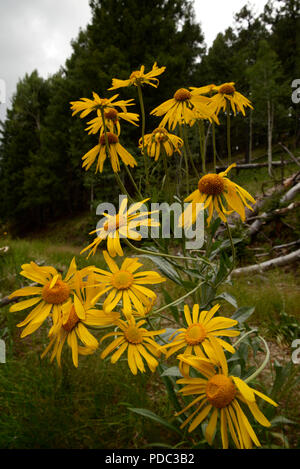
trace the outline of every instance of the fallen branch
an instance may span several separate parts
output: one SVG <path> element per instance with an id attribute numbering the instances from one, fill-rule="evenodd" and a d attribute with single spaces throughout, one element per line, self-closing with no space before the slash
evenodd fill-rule
<path id="1" fill-rule="evenodd" d="M 241 275 L 252 273 L 260 273 L 271 268 L 279 267 L 296 262 L 300 259 L 300 249 L 286 255 L 282 256 L 263 262 L 262 263 L 240 268 L 233 270 L 232 275 L 236 276 Z"/>
<path id="2" fill-rule="evenodd" d="M 288 191 L 282 198 L 281 196 L 280 203 L 284 203 L 289 201 L 293 199 L 300 191 L 300 182 L 297 183 L 297 184 L 290 189 Z"/>
<path id="3" fill-rule="evenodd" d="M 283 184 L 282 184 L 278 186 L 274 186 L 268 190 L 266 195 L 265 196 L 258 199 L 257 198 L 256 204 L 253 205 L 253 209 L 252 211 L 247 208 L 246 209 L 246 219 L 251 218 L 256 215 L 268 199 L 269 199 L 274 196 L 274 193 L 278 193 L 278 195 L 283 192 L 287 190 L 287 188 L 294 186 L 298 181 L 300 174 L 300 172 L 298 172 L 284 180 Z"/>
<path id="4" fill-rule="evenodd" d="M 240 164 L 236 165 L 235 169 L 237 170 L 244 169 L 254 169 L 266 167 L 268 166 L 268 163 L 243 163 L 245 164 Z M 288 165 L 293 163 L 293 161 L 282 161 L 284 162 L 278 161 L 273 161 L 271 166 L 277 166 Z M 227 166 L 219 166 L 215 168 L 217 169 L 215 170 L 221 171 L 225 171 L 227 168 Z M 297 164 L 300 166 L 300 161 L 296 159 Z"/>
<path id="5" fill-rule="evenodd" d="M 273 246 L 271 249 L 271 250 L 280 249 L 296 245 L 300 244 L 300 239 L 297 240 L 289 243 Z"/>
<path id="6" fill-rule="evenodd" d="M 11 298 L 8 295 L 0 300 L 0 308 L 5 306 L 11 303 L 13 303 L 21 301 L 24 297 L 25 296 L 18 296 Z M 37 283 L 35 282 L 25 286 L 28 287 L 32 287 L 37 285 Z M 23 288 L 25 288 L 24 286 Z"/>
<path id="7" fill-rule="evenodd" d="M 258 232 L 260 228 L 266 221 L 272 219 L 277 215 L 282 215 L 298 206 L 299 204 L 295 203 L 288 206 L 289 207 L 280 208 L 267 212 L 263 212 L 260 216 L 253 217 L 257 211 L 257 206 L 255 212 L 246 220 L 256 219 L 250 226 L 248 232 L 251 237 Z M 294 186 L 289 189 L 280 199 L 280 204 L 286 203 L 294 198 L 300 191 L 300 182 L 297 182 Z M 279 193 L 288 187 L 296 181 L 297 181 L 296 177 L 293 177 L 292 181 L 286 181 L 284 185 L 280 187 L 278 191 Z M 265 198 L 262 203 L 258 204 L 260 208 L 265 202 Z"/>
<path id="8" fill-rule="evenodd" d="M 295 164 L 296 163 L 299 167 L 300 165 L 300 164 L 298 160 L 288 148 L 280 142 L 279 143 L 279 144 L 289 155 Z"/>

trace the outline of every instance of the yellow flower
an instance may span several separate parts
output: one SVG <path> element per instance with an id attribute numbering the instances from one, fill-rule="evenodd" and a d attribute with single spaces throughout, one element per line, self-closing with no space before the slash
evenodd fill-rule
<path id="1" fill-rule="evenodd" d="M 50 360 L 52 362 L 56 358 L 58 365 L 61 366 L 61 355 L 64 343 L 67 342 L 72 351 L 72 357 L 74 365 L 78 368 L 78 355 L 85 355 L 94 353 L 98 347 L 98 341 L 88 330 L 87 326 L 107 327 L 113 325 L 119 319 L 120 314 L 116 312 L 106 313 L 102 310 L 95 309 L 92 303 L 92 298 L 102 289 L 95 285 L 95 277 L 93 272 L 88 277 L 84 288 L 79 289 L 72 299 L 70 298 L 62 307 L 61 314 L 56 322 L 51 327 L 49 333 L 50 342 L 42 355 L 42 358 L 53 348 Z"/>
<path id="2" fill-rule="evenodd" d="M 210 123 L 214 122 L 218 124 L 220 124 L 218 117 L 215 113 L 213 113 L 208 116 L 202 113 L 201 110 L 195 110 L 195 119 L 190 121 L 189 126 L 195 125 L 194 124 L 196 120 L 208 119 Z M 206 86 L 198 87 L 190 87 L 190 90 L 192 90 L 194 94 L 205 95 L 209 94 L 209 97 L 211 97 L 212 91 L 215 87 L 214 83 Z"/>
<path id="3" fill-rule="evenodd" d="M 162 146 L 165 152 L 167 156 L 171 156 L 175 152 L 181 154 L 180 149 L 184 144 L 183 140 L 175 135 L 168 133 L 164 127 L 158 127 L 150 134 L 146 134 L 144 137 L 144 147 L 147 148 L 147 152 L 150 157 L 154 157 L 156 162 L 160 155 Z M 143 140 L 142 137 L 139 141 L 139 148 L 143 150 Z"/>
<path id="4" fill-rule="evenodd" d="M 171 335 L 170 340 L 176 335 L 173 341 L 169 344 L 162 346 L 162 350 L 170 349 L 166 353 L 166 358 L 170 358 L 168 357 L 185 347 L 184 355 L 189 355 L 194 354 L 203 358 L 212 358 L 217 357 L 224 367 L 226 366 L 226 359 L 223 350 L 223 348 L 233 354 L 236 350 L 227 342 L 221 339 L 219 336 L 235 337 L 241 333 L 230 328 L 238 324 L 238 321 L 223 317 L 213 317 L 221 305 L 216 305 L 208 311 L 199 311 L 199 304 L 194 304 L 191 315 L 188 305 L 184 305 L 184 313 L 187 325 L 187 328 L 181 328 Z M 180 361 L 179 369 L 184 376 L 187 376 L 189 372 L 189 365 Z"/>
<path id="5" fill-rule="evenodd" d="M 108 156 L 110 158 L 113 171 L 118 172 L 120 171 L 120 167 L 119 156 L 124 164 L 134 167 L 137 163 L 134 157 L 119 143 L 119 139 L 117 135 L 111 132 L 107 132 L 106 135 L 108 143 L 109 152 L 107 156 L 107 150 L 105 138 L 105 134 L 103 132 L 99 139 L 99 143 L 89 151 L 82 157 L 83 162 L 82 167 L 87 171 L 92 165 L 98 156 L 98 158 L 95 173 L 99 172 L 102 173 L 103 169 L 104 162 Z"/>
<path id="6" fill-rule="evenodd" d="M 136 126 L 139 119 L 139 115 L 135 113 L 123 112 L 118 112 L 116 109 L 107 107 L 104 113 L 105 123 L 108 130 L 113 133 L 117 133 L 118 137 L 120 134 L 120 125 L 119 121 L 122 119 Z M 98 108 L 97 113 L 97 117 L 88 122 L 88 126 L 85 130 L 90 134 L 97 134 L 99 131 L 101 136 L 104 131 L 103 121 L 102 119 L 101 112 Z"/>
<path id="7" fill-rule="evenodd" d="M 106 334 L 101 340 L 101 342 L 109 337 L 116 337 L 104 350 L 101 355 L 102 359 L 106 358 L 112 351 L 116 350 L 111 357 L 111 363 L 116 363 L 123 353 L 127 350 L 127 358 L 129 367 L 132 373 L 136 375 L 138 371 L 145 372 L 144 359 L 151 371 L 154 372 L 158 366 L 158 362 L 156 358 L 160 356 L 160 347 L 152 338 L 153 336 L 161 334 L 165 332 L 165 330 L 149 331 L 141 326 L 147 322 L 143 320 L 136 322 L 133 316 L 126 322 L 120 319 L 117 323 L 120 331 L 116 331 Z"/>
<path id="8" fill-rule="evenodd" d="M 205 437 L 209 444 L 212 445 L 217 425 L 218 417 L 220 421 L 220 429 L 223 449 L 229 448 L 228 428 L 233 442 L 238 449 L 252 449 L 252 442 L 257 446 L 261 445 L 243 409 L 244 404 L 248 408 L 257 422 L 266 427 L 271 425 L 259 408 L 255 399 L 255 394 L 274 406 L 278 406 L 275 402 L 260 392 L 248 386 L 247 383 L 238 377 L 228 375 L 227 369 L 217 368 L 210 360 L 196 357 L 187 357 L 183 355 L 177 357 L 194 368 L 202 374 L 203 378 L 184 378 L 177 381 L 178 384 L 183 384 L 184 386 L 180 391 L 184 396 L 193 395 L 198 396 L 189 404 L 176 415 L 184 413 L 197 403 L 197 408 L 185 421 L 181 426 L 181 429 L 190 423 L 188 430 L 190 433 L 203 422 L 210 413 L 210 417 L 205 432 Z"/>
<path id="9" fill-rule="evenodd" d="M 138 311 L 135 309 L 134 309 L 127 311 L 124 308 L 122 311 L 124 315 L 126 318 L 130 318 L 132 316 L 142 318 L 140 317 L 145 318 L 152 310 L 156 301 L 156 298 L 151 298 L 153 299 L 146 299 L 146 301 L 147 305 L 143 307 L 143 310 Z"/>
<path id="10" fill-rule="evenodd" d="M 33 262 L 22 265 L 21 275 L 41 285 L 39 286 L 29 286 L 15 291 L 8 297 L 13 298 L 27 296 L 34 296 L 32 298 L 21 301 L 15 304 L 10 307 L 10 312 L 17 312 L 35 306 L 33 310 L 28 315 L 21 323 L 17 324 L 18 327 L 26 326 L 21 335 L 22 338 L 36 331 L 46 319 L 51 314 L 55 324 L 61 315 L 63 305 L 68 301 L 72 293 L 84 285 L 83 279 L 94 267 L 87 267 L 78 271 L 74 257 L 73 259 L 64 280 L 54 267 L 48 266 L 39 266 Z"/>
<path id="11" fill-rule="evenodd" d="M 228 82 L 230 83 L 225 83 L 219 86 L 216 86 L 212 89 L 217 92 L 211 99 L 211 105 L 210 105 L 213 109 L 214 113 L 219 114 L 220 110 L 226 111 L 227 103 L 229 101 L 230 105 L 235 116 L 237 112 L 241 112 L 245 116 L 244 108 L 249 107 L 253 109 L 251 102 L 244 96 L 240 93 L 236 91 L 234 82 Z"/>
<path id="12" fill-rule="evenodd" d="M 153 271 L 136 272 L 142 265 L 137 258 L 126 258 L 123 262 L 120 269 L 107 252 L 103 251 L 104 259 L 112 272 L 105 271 L 101 269 L 95 268 L 96 276 L 97 281 L 102 284 L 104 288 L 93 300 L 94 304 L 103 294 L 109 292 L 103 304 L 104 311 L 108 312 L 112 311 L 119 301 L 122 301 L 124 311 L 131 316 L 132 308 L 132 304 L 139 313 L 143 315 L 145 306 L 147 307 L 149 303 L 149 299 L 156 299 L 156 294 L 151 290 L 143 285 L 148 284 L 156 284 L 164 282 L 166 279 L 160 276 L 157 272 Z"/>
<path id="13" fill-rule="evenodd" d="M 127 106 L 134 105 L 133 99 L 115 101 L 119 95 L 117 94 L 109 98 L 100 98 L 97 93 L 93 92 L 93 99 L 83 98 L 79 101 L 74 101 L 70 102 L 71 106 L 71 110 L 73 110 L 72 116 L 80 112 L 80 118 L 86 117 L 90 112 L 95 111 L 99 109 L 105 110 L 117 107 L 120 107 L 125 114 L 127 111 Z"/>
<path id="14" fill-rule="evenodd" d="M 166 67 L 158 67 L 156 61 L 153 66 L 151 71 L 145 74 L 145 68 L 143 64 L 139 70 L 133 71 L 130 76 L 128 80 L 123 80 L 114 78 L 112 81 L 112 87 L 108 90 L 113 90 L 122 87 L 127 87 L 132 85 L 137 86 L 144 84 L 148 84 L 152 86 L 157 88 L 159 84 L 159 80 L 155 77 L 160 75 L 164 72 Z"/>
<path id="15" fill-rule="evenodd" d="M 89 257 L 92 253 L 94 255 L 98 247 L 103 240 L 107 240 L 107 250 L 110 256 L 114 257 L 117 255 L 123 256 L 123 251 L 121 245 L 120 238 L 124 238 L 136 240 L 142 240 L 142 235 L 135 230 L 142 226 L 160 226 L 159 222 L 147 217 L 156 212 L 147 212 L 149 211 L 138 212 L 144 203 L 148 201 L 149 198 L 134 204 L 127 209 L 128 198 L 124 198 L 122 201 L 118 215 L 111 215 L 104 213 L 103 214 L 106 218 L 105 223 L 99 228 L 91 232 L 90 234 L 97 233 L 97 236 L 92 243 L 81 251 L 81 254 L 87 250 L 90 249 Z"/>
<path id="16" fill-rule="evenodd" d="M 200 87 L 190 87 L 190 91 L 191 90 L 197 93 L 197 94 L 204 95 L 208 94 L 210 96 L 212 92 L 216 87 L 216 85 L 214 84 L 210 84 Z"/>
<path id="17" fill-rule="evenodd" d="M 227 174 L 236 164 L 234 163 L 223 172 L 217 174 L 211 173 L 205 175 L 198 181 L 198 188 L 185 199 L 185 202 L 191 202 L 181 216 L 179 222 L 180 226 L 191 226 L 196 220 L 200 210 L 207 208 L 209 212 L 207 221 L 209 226 L 213 213 L 215 209 L 222 221 L 226 222 L 226 216 L 234 211 L 238 213 L 243 221 L 245 220 L 245 206 L 251 210 L 254 210 L 247 202 L 255 203 L 254 198 L 244 189 L 227 178 Z M 224 205 L 227 205 L 227 210 Z"/>
<path id="18" fill-rule="evenodd" d="M 214 112 L 207 106 L 210 102 L 210 98 L 197 94 L 194 90 L 190 91 L 184 88 L 180 88 L 175 93 L 172 99 L 166 101 L 150 112 L 150 114 L 157 116 L 165 115 L 160 124 L 160 127 L 164 127 L 167 123 L 169 129 L 175 129 L 176 125 L 188 124 L 195 119 L 195 111 L 201 112 L 202 115 L 208 118 Z"/>

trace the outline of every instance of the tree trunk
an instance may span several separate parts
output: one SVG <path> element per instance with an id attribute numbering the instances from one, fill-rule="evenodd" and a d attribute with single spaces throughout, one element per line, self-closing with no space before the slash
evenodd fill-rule
<path id="1" fill-rule="evenodd" d="M 94 196 L 94 183 L 93 179 L 91 183 L 90 200 L 90 210 L 91 214 L 93 212 Z"/>
<path id="2" fill-rule="evenodd" d="M 249 148 L 248 159 L 247 163 L 251 163 L 252 159 L 252 155 L 253 137 L 253 125 L 252 112 L 253 112 L 250 108 L 249 125 Z"/>
<path id="3" fill-rule="evenodd" d="M 270 100 L 268 99 L 267 103 L 268 119 L 267 117 L 268 127 L 268 148 L 267 152 L 268 156 L 268 173 L 271 178 L 272 176 L 272 111 L 271 107 L 272 108 Z"/>

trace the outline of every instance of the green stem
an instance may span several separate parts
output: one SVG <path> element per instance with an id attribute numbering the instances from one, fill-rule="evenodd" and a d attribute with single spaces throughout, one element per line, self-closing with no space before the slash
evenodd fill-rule
<path id="1" fill-rule="evenodd" d="M 213 152 L 213 172 L 216 173 L 216 145 L 215 128 L 215 124 L 216 123 L 212 122 L 212 134 Z"/>
<path id="2" fill-rule="evenodd" d="M 202 261 L 208 265 L 212 265 L 209 261 L 203 258 L 196 258 L 184 256 L 177 256 L 160 252 L 145 250 L 141 248 L 138 248 L 131 243 L 128 239 L 124 239 L 124 240 L 129 247 L 134 250 L 142 254 L 153 255 L 153 256 L 164 257 L 168 258 L 184 260 L 195 261 L 197 262 Z"/>
<path id="3" fill-rule="evenodd" d="M 145 171 L 146 183 L 147 193 L 149 189 L 149 176 L 148 163 L 147 156 L 145 153 L 144 137 L 145 133 L 145 112 L 143 98 L 142 93 L 141 86 L 140 83 L 137 87 L 138 91 L 138 96 L 140 105 L 142 121 L 142 152 L 143 154 Z"/>
<path id="4" fill-rule="evenodd" d="M 165 150 L 162 145 L 162 156 L 164 168 L 165 175 L 165 179 L 163 187 L 167 183 L 168 185 L 170 181 L 169 178 L 168 167 L 167 156 Z"/>
<path id="5" fill-rule="evenodd" d="M 186 145 L 184 143 L 183 150 L 184 158 L 185 162 L 186 176 L 186 187 L 187 195 L 188 195 L 190 191 L 189 190 L 189 172 L 188 161 L 186 149 Z M 183 135 L 182 128 L 180 124 L 179 126 L 179 130 L 181 139 L 184 140 Z"/>
<path id="6" fill-rule="evenodd" d="M 196 177 L 198 179 L 200 179 L 200 176 L 194 163 L 194 162 L 191 151 L 189 145 L 188 141 L 188 137 L 186 127 L 186 125 L 184 125 L 184 145 L 186 145 L 187 152 Z"/>
<path id="7" fill-rule="evenodd" d="M 236 260 L 236 251 L 234 245 L 230 228 L 228 222 L 226 222 L 226 227 L 229 238 L 232 251 L 232 266 L 230 272 L 231 273 L 234 268 Z"/>
<path id="8" fill-rule="evenodd" d="M 263 337 L 259 336 L 258 335 L 259 340 L 260 338 L 264 344 L 266 351 L 266 356 L 262 364 L 261 365 L 251 376 L 244 380 L 247 384 L 248 383 L 258 376 L 266 366 L 268 364 L 270 357 L 270 353 L 269 348 L 266 342 Z"/>
<path id="9" fill-rule="evenodd" d="M 241 342 L 249 335 L 255 332 L 257 332 L 257 329 L 253 329 L 249 331 L 244 334 L 243 336 L 239 337 L 239 339 L 235 341 L 233 345 L 234 345 L 235 348 L 240 342 Z"/>
<path id="10" fill-rule="evenodd" d="M 230 115 L 230 103 L 227 99 L 226 107 L 227 123 L 227 143 L 228 161 L 228 167 L 231 163 L 231 143 L 230 132 L 231 128 Z"/>
<path id="11" fill-rule="evenodd" d="M 199 135 L 200 147 L 200 151 L 202 163 L 202 173 L 205 174 L 206 172 L 206 166 L 204 150 L 205 141 L 203 129 L 203 123 L 202 119 L 201 121 L 198 120 Z"/>
<path id="12" fill-rule="evenodd" d="M 125 165 L 126 170 L 129 177 L 133 185 L 136 192 L 140 198 L 142 200 L 143 200 L 143 196 L 140 191 L 127 165 Z"/>
<path id="13" fill-rule="evenodd" d="M 179 412 L 181 409 L 181 407 L 177 398 L 177 396 L 174 390 L 172 381 L 171 380 L 168 376 L 161 376 L 163 372 L 163 369 L 161 365 L 159 365 L 158 368 L 158 370 L 160 374 L 160 376 L 164 383 L 166 387 L 168 395 L 170 400 L 173 404 L 174 408 Z"/>
<path id="14" fill-rule="evenodd" d="M 119 186 L 123 194 L 127 196 L 128 200 L 132 203 L 134 203 L 135 202 L 128 192 L 123 183 L 118 173 L 116 172 L 115 171 L 114 175 Z"/>
<path id="15" fill-rule="evenodd" d="M 170 303 L 165 305 L 157 310 L 154 310 L 151 315 L 157 314 L 164 310 L 172 306 L 178 305 L 177 304 L 182 302 L 183 300 L 197 291 L 201 286 L 204 282 L 202 282 L 198 284 L 197 283 L 196 287 L 184 295 L 175 300 Z"/>

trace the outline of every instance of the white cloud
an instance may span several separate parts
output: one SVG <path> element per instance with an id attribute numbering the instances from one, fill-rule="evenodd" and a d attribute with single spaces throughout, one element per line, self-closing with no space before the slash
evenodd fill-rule
<path id="1" fill-rule="evenodd" d="M 197 21 L 201 23 L 203 33 L 205 37 L 205 42 L 209 48 L 212 44 L 214 39 L 219 32 L 223 32 L 234 23 L 234 15 L 240 11 L 243 6 L 247 4 L 247 0 L 213 0 L 209 3 L 205 0 L 194 0 L 194 7 Z M 252 6 L 255 14 L 261 14 L 267 1 L 268 0 L 250 0 L 249 5 Z"/>

